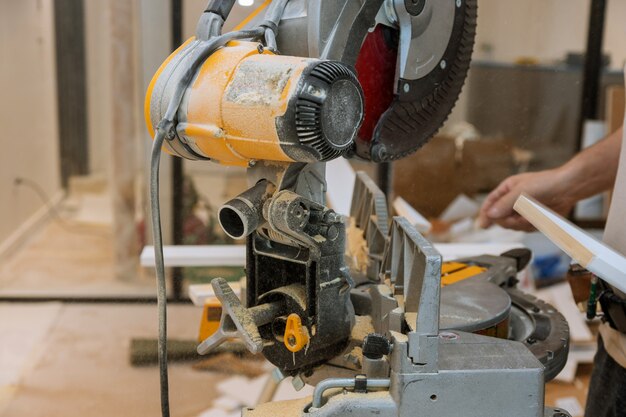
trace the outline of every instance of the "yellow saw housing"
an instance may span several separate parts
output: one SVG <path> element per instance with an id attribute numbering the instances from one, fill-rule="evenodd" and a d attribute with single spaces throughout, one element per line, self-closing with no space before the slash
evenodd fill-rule
<path id="1" fill-rule="evenodd" d="M 177 114 L 176 138 L 165 142 L 167 152 L 190 159 L 209 159 L 225 165 L 248 166 L 259 160 L 291 162 L 313 162 L 330 160 L 343 154 L 351 148 L 363 118 L 363 93 L 354 72 L 339 62 L 297 57 L 275 55 L 254 42 L 231 41 L 207 58 L 186 90 Z M 189 62 L 194 47 L 199 43 L 192 38 L 175 51 L 161 66 L 152 79 L 147 92 L 145 104 L 145 115 L 148 128 L 153 136 L 155 128 L 165 113 L 171 96 Z"/>

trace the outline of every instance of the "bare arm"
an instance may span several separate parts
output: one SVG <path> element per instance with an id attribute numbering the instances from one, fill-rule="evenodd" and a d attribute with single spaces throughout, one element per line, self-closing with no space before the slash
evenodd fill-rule
<path id="1" fill-rule="evenodd" d="M 558 168 L 538 172 L 521 174 L 510 177 L 505 180 L 487 197 L 481 209 L 479 219 L 482 227 L 487 227 L 495 223 L 504 227 L 521 230 L 528 230 L 532 229 L 531 225 L 513 211 L 513 204 L 522 192 L 528 194 L 562 215 L 567 215 L 578 201 L 611 188 L 615 181 L 618 166 L 622 140 L 623 128 L 621 128 L 603 140 L 579 153 L 566 163 Z"/>
<path id="2" fill-rule="evenodd" d="M 612 187 L 615 182 L 618 166 L 623 134 L 623 127 L 612 134 L 603 140 L 588 148 L 578 154 L 560 168 L 564 173 L 565 180 L 569 186 L 572 194 L 577 201 L 594 195 L 600 192 L 608 190 Z"/>

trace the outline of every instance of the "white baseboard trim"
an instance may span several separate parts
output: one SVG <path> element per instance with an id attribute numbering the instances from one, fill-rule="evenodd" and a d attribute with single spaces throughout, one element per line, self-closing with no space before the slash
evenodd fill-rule
<path id="1" fill-rule="evenodd" d="M 41 227 L 51 219 L 51 211 L 54 207 L 56 209 L 65 196 L 65 191 L 63 190 L 56 192 L 47 204 L 45 204 L 34 213 L 3 241 L 0 244 L 0 262 L 13 253 L 18 249 L 26 242 L 33 231 Z"/>

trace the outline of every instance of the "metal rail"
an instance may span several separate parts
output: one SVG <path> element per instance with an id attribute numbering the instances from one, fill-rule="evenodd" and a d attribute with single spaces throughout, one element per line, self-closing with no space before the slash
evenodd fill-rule
<path id="1" fill-rule="evenodd" d="M 322 381 L 316 385 L 313 396 L 311 407 L 314 408 L 320 408 L 322 405 L 324 391 L 334 388 L 354 388 L 358 383 L 358 378 L 330 378 Z M 389 388 L 390 384 L 390 379 L 366 379 L 364 384 L 366 389 L 379 388 Z"/>

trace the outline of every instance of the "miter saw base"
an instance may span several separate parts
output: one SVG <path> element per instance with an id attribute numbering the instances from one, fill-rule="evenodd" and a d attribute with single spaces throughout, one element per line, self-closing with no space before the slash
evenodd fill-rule
<path id="1" fill-rule="evenodd" d="M 366 242 L 368 262 L 367 266 L 349 261 L 350 275 L 355 283 L 351 291 L 351 300 L 355 310 L 355 322 L 343 352 L 315 367 L 304 367 L 295 376 L 297 382 L 315 385 L 314 397 L 295 401 L 271 402 L 243 410 L 243 416 L 341 416 L 347 413 L 357 417 L 375 414 L 381 416 L 465 416 L 568 417 L 568 412 L 544 406 L 544 384 L 563 369 L 568 354 L 569 332 L 565 318 L 551 306 L 515 288 L 517 274 L 529 262 L 530 254 L 527 250 L 508 251 L 500 256 L 485 255 L 442 264 L 441 255 L 405 218 L 395 216 L 389 225 L 385 196 L 364 173 L 357 173 L 351 220 Z M 250 275 L 248 285 L 255 281 Z"/>
<path id="2" fill-rule="evenodd" d="M 294 401 L 266 403 L 243 411 L 245 417 L 270 416 L 341 416 L 349 413 L 353 416 L 446 416 L 484 417 L 489 416 L 568 417 L 567 411 L 544 406 L 544 383 L 562 369 L 567 355 L 569 340 L 567 322 L 554 308 L 514 288 L 516 273 L 527 263 L 528 253 L 515 251 L 498 256 L 485 256 L 460 260 L 456 264 L 472 265 L 480 268 L 478 274 L 442 287 L 441 257 L 429 241 L 425 240 L 403 217 L 395 217 L 388 228 L 384 196 L 366 175 L 358 172 L 351 218 L 368 238 L 370 262 L 379 266 L 379 274 L 351 269 L 357 283 L 351 294 L 357 315 L 349 345 L 343 354 L 314 370 L 297 377 L 315 386 L 313 397 Z M 485 331 L 503 325 L 507 334 L 495 332 L 486 337 Z M 376 240 L 382 236 L 385 243 L 380 255 L 376 253 Z M 389 229 L 388 235 L 382 234 L 381 229 Z"/>

